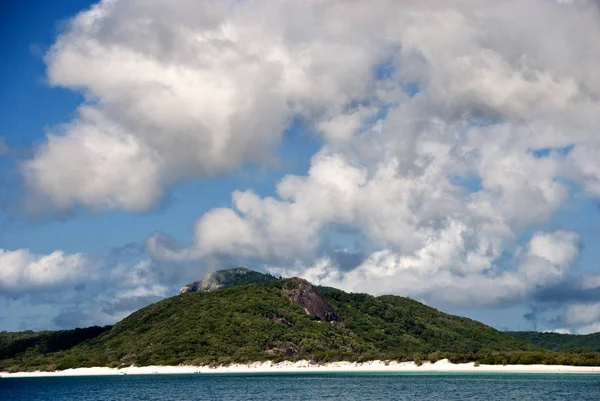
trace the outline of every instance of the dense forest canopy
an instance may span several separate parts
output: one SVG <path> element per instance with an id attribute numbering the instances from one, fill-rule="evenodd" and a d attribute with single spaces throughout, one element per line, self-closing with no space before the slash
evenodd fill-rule
<path id="1" fill-rule="evenodd" d="M 600 333 L 595 333 L 584 335 L 565 334 L 545 332 L 521 331 L 517 332 L 507 332 L 515 337 L 540 347 L 555 351 L 591 351 L 600 352 Z"/>
<path id="2" fill-rule="evenodd" d="M 408 298 L 389 295 L 376 297 L 366 294 L 347 293 L 333 288 L 316 287 L 301 279 L 265 279 L 259 275 L 251 275 L 257 282 L 241 281 L 240 285 L 226 286 L 219 290 L 188 292 L 160 301 L 136 312 L 112 326 L 49 332 L 0 333 L 0 371 L 49 370 L 94 366 L 167 365 L 189 364 L 200 365 L 240 363 L 259 361 L 308 360 L 318 363 L 334 361 L 398 360 L 431 361 L 447 358 L 454 362 L 475 362 L 495 364 L 530 364 L 534 363 L 588 365 L 600 365 L 600 353 L 580 349 L 573 352 L 555 352 L 543 349 L 544 344 L 531 341 L 530 337 L 501 332 L 474 320 L 447 314 Z"/>

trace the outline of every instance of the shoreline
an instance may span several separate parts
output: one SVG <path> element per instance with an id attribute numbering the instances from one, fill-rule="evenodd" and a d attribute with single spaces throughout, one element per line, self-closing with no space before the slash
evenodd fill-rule
<path id="1" fill-rule="evenodd" d="M 6 372 L 0 372 L 0 377 L 5 378 L 32 377 L 102 376 L 127 375 L 168 374 L 247 374 L 258 373 L 265 374 L 288 373 L 523 373 L 542 374 L 547 373 L 592 374 L 600 374 L 600 367 L 557 365 L 480 365 L 476 367 L 474 363 L 454 364 L 444 359 L 435 363 L 425 362 L 419 367 L 413 362 L 396 362 L 374 361 L 361 363 L 345 362 L 334 362 L 321 365 L 312 364 L 308 361 L 284 362 L 274 364 L 270 362 L 259 362 L 247 364 L 234 364 L 227 366 L 212 367 L 206 366 L 148 366 L 140 367 L 132 366 L 120 369 L 104 367 L 78 368 L 49 372 L 43 371 L 10 373 Z"/>

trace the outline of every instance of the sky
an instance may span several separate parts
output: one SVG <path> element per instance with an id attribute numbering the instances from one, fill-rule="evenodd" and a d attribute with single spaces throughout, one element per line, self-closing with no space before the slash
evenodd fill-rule
<path id="1" fill-rule="evenodd" d="M 408 296 L 447 312 L 474 318 L 499 329 L 587 333 L 600 331 L 600 180 L 600 2 L 589 0 L 459 0 L 455 2 L 406 0 L 218 0 L 124 0 L 44 2 L 31 0 L 18 2 L 0 1 L 0 168 L 0 330 L 46 330 L 110 324 L 151 303 L 178 293 L 180 287 L 214 270 L 240 266 L 284 276 L 296 276 L 348 291 Z"/>

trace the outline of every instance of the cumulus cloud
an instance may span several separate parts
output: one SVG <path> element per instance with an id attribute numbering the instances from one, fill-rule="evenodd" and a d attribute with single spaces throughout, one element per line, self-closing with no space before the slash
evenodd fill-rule
<path id="1" fill-rule="evenodd" d="M 563 312 L 558 319 L 559 322 L 567 326 L 574 327 L 579 334 L 587 334 L 600 331 L 600 276 L 595 275 L 586 277 L 582 283 L 578 292 L 584 294 L 584 296 L 574 297 L 572 303 L 567 304 Z"/>
<path id="2" fill-rule="evenodd" d="M 180 284 L 177 280 L 173 286 L 172 277 L 165 276 L 159 267 L 149 260 L 143 260 L 137 263 L 120 262 L 114 265 L 99 257 L 80 253 L 68 254 L 62 251 L 56 251 L 49 254 L 35 254 L 26 249 L 0 250 L 0 302 L 5 303 L 7 307 L 2 309 L 1 317 L 6 320 L 4 327 L 11 330 L 22 329 L 72 328 L 89 325 L 113 323 L 138 309 L 175 293 Z"/>
<path id="3" fill-rule="evenodd" d="M 320 41 L 307 36 L 304 24 L 314 25 L 313 16 L 299 3 L 214 1 L 172 3 L 157 1 L 104 1 L 72 20 L 68 29 L 60 35 L 46 57 L 50 84 L 83 91 L 88 101 L 80 108 L 77 118 L 57 132 L 50 133 L 47 141 L 22 168 L 34 200 L 48 197 L 55 207 L 66 209 L 78 204 L 96 208 L 119 208 L 136 211 L 147 210 L 177 181 L 191 177 L 204 177 L 232 170 L 244 162 L 262 162 L 280 139 L 291 118 L 299 115 L 327 122 L 333 136 L 341 135 L 339 126 L 353 124 L 335 119 L 347 104 L 375 96 L 376 83 L 371 68 L 379 60 L 377 47 L 347 45 L 343 38 Z M 330 27 L 324 27 L 322 35 L 340 36 Z M 76 155 L 77 159 L 66 163 L 65 155 Z"/>
<path id="4" fill-rule="evenodd" d="M 150 209 L 176 181 L 192 177 L 204 177 L 228 171 L 246 162 L 262 162 L 276 145 L 292 118 L 301 117 L 332 143 L 343 142 L 360 133 L 364 124 L 381 110 L 400 101 L 407 84 L 421 89 L 424 99 L 421 106 L 429 116 L 447 119 L 470 117 L 505 118 L 520 122 L 541 121 L 547 125 L 528 139 L 533 147 L 580 142 L 572 128 L 584 130 L 598 123 L 597 102 L 600 86 L 595 67 L 600 55 L 591 33 L 598 32 L 597 9 L 591 1 L 572 6 L 539 0 L 526 3 L 510 1 L 429 2 L 380 0 L 376 3 L 355 0 L 350 7 L 342 1 L 217 1 L 183 2 L 105 0 L 74 18 L 46 55 L 49 83 L 84 92 L 87 100 L 72 122 L 49 133 L 48 141 L 22 169 L 34 199 L 48 199 L 61 210 L 80 204 L 95 208 L 107 207 L 138 211 Z M 552 139 L 545 138 L 547 126 L 558 126 Z M 389 66 L 390 74 L 377 73 L 382 64 Z M 577 67 L 565 60 L 578 59 Z M 65 155 L 76 158 L 65 162 Z"/>
<path id="5" fill-rule="evenodd" d="M 60 290 L 64 285 L 75 285 L 94 277 L 94 268 L 92 263 L 81 253 L 69 254 L 59 251 L 46 255 L 35 254 L 26 249 L 12 251 L 0 249 L 0 293 L 6 292 L 10 294 L 37 291 L 41 290 L 52 291 Z"/>
<path id="6" fill-rule="evenodd" d="M 533 236 L 529 243 L 529 247 L 526 259 L 519 267 L 519 271 L 525 275 L 526 281 L 537 285 L 544 286 L 562 280 L 577 260 L 579 256 L 579 236 L 572 232 L 558 231 L 550 234 L 546 233 L 539 233 Z"/>
<path id="7" fill-rule="evenodd" d="M 78 204 L 96 208 L 107 207 L 138 211 L 150 209 L 174 183 L 185 178 L 207 176 L 229 171 L 242 163 L 262 161 L 280 139 L 291 118 L 302 117 L 330 143 L 345 142 L 363 132 L 366 124 L 382 110 L 408 101 L 403 96 L 407 84 L 417 88 L 420 95 L 411 101 L 411 113 L 421 116 L 415 124 L 445 123 L 475 119 L 512 122 L 503 135 L 496 126 L 473 140 L 503 142 L 508 149 L 491 149 L 492 154 L 483 154 L 477 172 L 490 188 L 505 189 L 489 166 L 537 170 L 509 151 L 567 146 L 589 140 L 589 128 L 597 126 L 600 83 L 595 70 L 600 53 L 590 33 L 598 31 L 596 4 L 586 1 L 568 4 L 539 0 L 526 3 L 514 1 L 455 2 L 379 1 L 375 7 L 371 2 L 355 1 L 350 6 L 340 1 L 208 1 L 183 3 L 105 0 L 74 18 L 46 55 L 50 84 L 82 91 L 88 98 L 73 121 L 52 131 L 32 159 L 23 164 L 23 171 L 34 200 L 49 199 L 54 206 L 64 210 Z M 597 172 L 574 156 L 571 175 L 584 177 L 592 191 Z M 415 137 L 415 128 L 405 121 L 395 136 Z M 560 197 L 560 188 L 550 186 L 541 196 Z M 386 74 L 376 72 L 384 64 L 391 71 Z M 578 59 L 577 66 L 566 60 Z M 584 147 L 575 147 L 575 156 Z"/>
<path id="8" fill-rule="evenodd" d="M 600 322 L 600 303 L 592 303 L 590 304 L 578 304 L 570 305 L 567 309 L 565 315 L 566 319 L 566 323 L 570 324 L 583 325 L 590 325 L 595 323 Z"/>
<path id="9" fill-rule="evenodd" d="M 387 250 L 375 252 L 357 268 L 348 273 L 342 271 L 328 259 L 322 259 L 313 266 L 287 269 L 270 268 L 273 272 L 286 275 L 301 274 L 323 284 L 344 288 L 350 291 L 364 291 L 377 294 L 396 293 L 427 300 L 439 304 L 467 307 L 503 306 L 523 302 L 531 291 L 560 282 L 574 266 L 579 256 L 579 236 L 573 232 L 559 231 L 550 233 L 540 232 L 534 234 L 527 247 L 517 259 L 512 269 L 504 270 L 493 264 L 483 273 L 477 265 L 457 258 L 444 265 L 444 259 L 433 261 L 427 255 L 437 248 L 420 250 L 416 256 L 407 256 Z M 458 252 L 464 252 L 464 248 L 458 247 Z M 455 269 L 460 264 L 460 270 Z"/>
<path id="10" fill-rule="evenodd" d="M 85 107 L 78 110 L 81 118 L 64 127 L 68 135 L 50 135 L 46 144 L 37 149 L 35 158 L 27 162 L 23 168 L 28 185 L 40 194 L 46 195 L 50 202 L 60 209 L 70 208 L 76 202 L 98 208 L 103 204 L 109 207 L 120 206 L 130 209 L 147 209 L 161 193 L 157 166 L 151 150 L 145 149 L 134 136 L 125 132 L 117 125 L 110 123 L 96 110 Z"/>
<path id="11" fill-rule="evenodd" d="M 571 192 L 580 188 L 595 197 L 599 174 L 593 156 L 598 140 L 595 127 L 598 122 L 600 79 L 594 66 L 600 59 L 600 48 L 590 40 L 589 33 L 599 31 L 597 4 L 585 1 L 568 4 L 547 1 L 457 2 L 379 2 L 377 8 L 359 0 L 344 8 L 341 2 L 327 1 L 293 9 L 297 16 L 311 15 L 321 28 L 305 27 L 312 35 L 303 42 L 308 50 L 343 42 L 372 65 L 368 74 L 348 76 L 371 83 L 353 98 L 371 101 L 353 108 L 347 103 L 340 113 L 321 105 L 324 118 L 312 113 L 315 129 L 323 134 L 325 145 L 313 158 L 307 176 L 286 176 L 277 184 L 275 197 L 261 197 L 250 191 L 232 193 L 232 208 L 210 210 L 196 221 L 192 247 L 163 247 L 159 236 L 148 239 L 155 256 L 172 260 L 203 259 L 226 255 L 242 260 L 261 261 L 278 272 L 300 274 L 326 284 L 335 284 L 351 290 L 400 293 L 454 305 L 495 305 L 521 301 L 567 280 L 578 260 L 580 243 L 579 235 L 565 230 L 534 233 L 524 248 L 519 245 L 522 233 L 547 221 L 563 207 Z M 341 249 L 325 249 L 322 245 L 336 235 L 334 227 L 356 229 L 368 250 L 356 269 L 344 273 L 331 256 Z M 254 7 L 253 13 L 268 7 L 262 2 L 247 2 L 244 7 Z M 273 5 L 270 16 L 285 19 L 286 13 Z M 292 48 L 288 35 L 281 44 Z M 339 77 L 349 71 L 338 70 Z M 336 67 L 325 63 L 323 69 Z"/>
<path id="12" fill-rule="evenodd" d="M 322 139 L 322 148 L 313 156 L 307 175 L 287 175 L 277 184 L 274 196 L 262 197 L 251 191 L 234 191 L 231 208 L 211 209 L 195 222 L 193 244 L 183 247 L 161 233 L 148 239 L 147 248 L 158 261 L 199 261 L 213 265 L 244 261 L 361 291 L 401 293 L 453 305 L 498 305 L 537 297 L 569 280 L 580 253 L 580 236 L 568 230 L 538 231 L 576 193 L 600 196 L 600 164 L 595 156 L 600 145 L 600 83 L 599 8 L 595 1 L 429 1 L 403 0 L 215 1 L 183 2 L 106 0 L 74 18 L 46 56 L 50 84 L 84 92 L 86 99 L 73 121 L 50 132 L 46 142 L 21 166 L 34 206 L 47 201 L 62 211 L 78 205 L 139 211 L 151 209 L 178 181 L 226 173 L 244 164 L 267 162 L 291 121 L 301 121 Z M 349 270 L 340 266 L 340 254 L 361 255 Z"/>

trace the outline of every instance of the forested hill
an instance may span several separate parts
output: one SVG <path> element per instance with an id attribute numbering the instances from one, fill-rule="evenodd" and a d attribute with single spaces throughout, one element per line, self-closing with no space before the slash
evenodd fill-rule
<path id="1" fill-rule="evenodd" d="M 18 332 L 0 332 L 0 360 L 8 360 L 25 353 L 36 354 L 48 354 L 70 349 L 77 345 L 87 340 L 95 338 L 110 330 L 112 326 L 93 326 L 86 328 L 79 328 L 72 330 L 50 331 L 34 332 L 30 331 Z"/>
<path id="2" fill-rule="evenodd" d="M 600 352 L 600 332 L 591 334 L 583 335 L 535 332 L 529 331 L 520 331 L 516 332 L 507 332 L 517 338 L 521 339 L 527 342 L 543 348 L 555 351 L 566 351 L 570 350 L 579 351 L 584 350 Z"/>
<path id="3" fill-rule="evenodd" d="M 470 319 L 446 314 L 408 298 L 390 295 L 377 297 L 365 294 L 353 294 L 330 288 L 318 288 L 303 279 L 292 278 L 240 285 L 216 290 L 184 293 L 153 304 L 132 314 L 107 330 L 99 328 L 96 336 L 79 341 L 80 337 L 69 347 L 49 348 L 32 341 L 26 347 L 16 348 L 9 342 L 0 345 L 13 351 L 1 354 L 0 371 L 50 370 L 92 366 L 167 365 L 189 364 L 200 365 L 259 361 L 310 360 L 316 363 L 340 360 L 357 361 L 375 360 L 411 360 L 420 361 L 447 358 L 454 362 L 478 361 L 482 363 L 532 363 L 600 365 L 600 353 L 561 354 L 545 351 L 512 336 Z"/>

